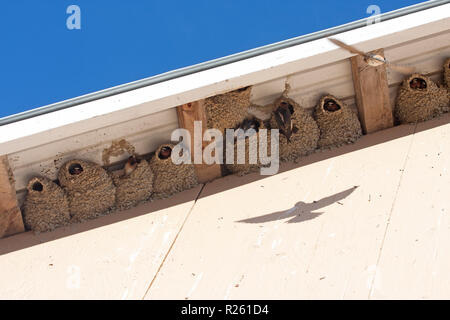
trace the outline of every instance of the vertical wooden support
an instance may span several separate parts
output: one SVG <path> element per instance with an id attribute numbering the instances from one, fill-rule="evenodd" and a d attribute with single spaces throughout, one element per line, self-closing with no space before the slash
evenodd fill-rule
<path id="1" fill-rule="evenodd" d="M 393 118 L 393 111 L 390 101 L 389 92 L 386 69 L 386 64 L 374 67 L 367 64 L 362 56 L 355 56 L 351 58 L 352 73 L 357 105 L 362 126 L 364 133 L 370 133 L 387 128 L 392 127 L 394 123 Z M 384 57 L 384 49 L 379 49 L 370 53 Z"/>
<path id="2" fill-rule="evenodd" d="M 6 155 L 0 156 L 0 238 L 24 231 L 24 226 L 20 209 L 19 210 L 16 194 L 13 175 L 9 165 L 8 159 Z"/>
<path id="3" fill-rule="evenodd" d="M 203 100 L 185 104 L 177 107 L 177 112 L 178 116 L 179 126 L 186 129 L 190 132 L 191 136 L 191 148 L 193 148 L 194 142 L 194 121 L 202 121 L 202 139 L 203 137 L 203 132 L 207 129 L 206 124 L 207 123 L 206 114 L 204 107 Z M 208 165 L 204 163 L 202 164 L 195 164 L 196 171 L 198 180 L 200 183 L 204 183 L 210 181 L 219 177 L 221 177 L 222 173 L 220 164 L 216 164 Z M 209 142 L 202 142 L 202 151 L 206 146 Z M 193 160 L 193 153 L 191 149 L 191 155 Z"/>

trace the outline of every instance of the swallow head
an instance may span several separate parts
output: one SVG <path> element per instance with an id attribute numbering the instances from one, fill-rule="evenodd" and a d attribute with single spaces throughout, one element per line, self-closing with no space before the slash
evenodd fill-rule
<path id="1" fill-rule="evenodd" d="M 290 138 L 292 134 L 299 130 L 292 124 L 291 117 L 294 112 L 293 106 L 289 102 L 282 101 L 277 108 L 273 113 L 279 129 L 281 133 L 285 136 L 288 142 L 290 142 Z"/>
<path id="2" fill-rule="evenodd" d="M 410 88 L 414 90 L 425 90 L 427 87 L 426 81 L 420 78 L 413 78 L 410 82 Z"/>
<path id="3" fill-rule="evenodd" d="M 324 110 L 328 111 L 329 112 L 334 112 L 340 110 L 341 108 L 336 102 L 335 100 L 331 99 L 326 99 L 323 106 Z"/>
<path id="4" fill-rule="evenodd" d="M 161 148 L 159 153 L 158 156 L 159 158 L 163 160 L 168 159 L 171 155 L 172 149 L 170 147 L 166 146 L 165 146 Z"/>
<path id="5" fill-rule="evenodd" d="M 124 174 L 127 175 L 131 174 L 131 172 L 132 172 L 136 169 L 138 162 L 135 156 L 130 156 L 125 164 L 124 169 Z"/>
<path id="6" fill-rule="evenodd" d="M 239 126 L 239 128 L 244 130 L 245 131 L 252 129 L 258 132 L 260 127 L 260 123 L 257 119 L 253 117 L 254 118 L 248 118 L 243 121 Z"/>
<path id="7" fill-rule="evenodd" d="M 255 132 L 251 134 L 257 133 L 259 130 L 261 125 L 260 121 L 256 118 L 254 117 L 250 117 L 252 118 L 247 118 L 243 120 L 240 124 L 235 127 L 234 136 L 235 140 L 238 139 L 245 138 L 249 136 L 250 136 L 250 132 L 248 136 L 245 135 L 246 134 L 248 130 L 253 129 L 254 131 Z M 242 132 L 243 131 L 244 131 L 244 135 L 243 136 L 241 136 Z"/>
<path id="8" fill-rule="evenodd" d="M 83 171 L 83 170 L 82 166 L 78 163 L 71 164 L 68 170 L 71 175 L 78 175 L 82 173 Z"/>

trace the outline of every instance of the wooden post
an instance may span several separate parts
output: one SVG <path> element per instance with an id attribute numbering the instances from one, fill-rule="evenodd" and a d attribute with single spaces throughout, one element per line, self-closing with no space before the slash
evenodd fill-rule
<path id="1" fill-rule="evenodd" d="M 191 136 L 191 148 L 194 144 L 194 121 L 202 121 L 202 139 L 204 131 L 208 128 L 206 126 L 207 122 L 205 108 L 204 110 L 203 100 L 189 103 L 177 107 L 177 112 L 178 116 L 179 126 L 186 129 L 190 132 Z M 219 177 L 221 177 L 222 173 L 220 164 L 215 164 L 209 165 L 202 163 L 204 164 L 195 164 L 196 171 L 198 180 L 200 183 L 204 183 L 210 181 Z M 202 151 L 206 145 L 211 142 L 202 142 Z M 193 152 L 191 151 L 192 160 L 193 158 Z"/>
<path id="2" fill-rule="evenodd" d="M 351 58 L 352 73 L 357 105 L 362 126 L 364 133 L 371 133 L 380 130 L 392 127 L 394 123 L 393 118 L 393 111 L 390 101 L 389 92 L 386 69 L 385 63 L 377 67 L 369 66 L 364 60 L 364 58 L 358 55 Z M 379 49 L 370 53 L 384 57 L 384 49 Z"/>
<path id="3" fill-rule="evenodd" d="M 8 159 L 6 155 L 0 156 L 0 238 L 17 233 L 24 232 L 24 226 L 20 209 L 19 210 L 16 194 L 13 175 L 9 165 Z"/>

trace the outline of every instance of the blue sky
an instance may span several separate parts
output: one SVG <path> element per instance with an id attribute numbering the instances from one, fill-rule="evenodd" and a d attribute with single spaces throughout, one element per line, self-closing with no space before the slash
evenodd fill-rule
<path id="1" fill-rule="evenodd" d="M 0 12 L 0 27 L 2 46 L 0 51 L 1 75 L 1 100 L 0 117 L 20 112 L 179 68 L 339 25 L 370 16 L 365 10 L 372 4 L 378 5 L 383 13 L 424 1 L 404 0 L 299 1 L 267 0 L 250 1 L 222 0 L 183 1 L 105 0 L 4 0 Z M 68 30 L 66 20 L 70 15 L 66 13 L 67 7 L 72 4 L 81 7 L 81 30 Z"/>

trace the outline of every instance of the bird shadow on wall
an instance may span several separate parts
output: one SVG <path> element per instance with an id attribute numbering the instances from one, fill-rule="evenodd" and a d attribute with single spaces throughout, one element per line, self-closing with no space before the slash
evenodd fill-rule
<path id="1" fill-rule="evenodd" d="M 297 202 L 294 207 L 287 210 L 272 213 L 256 217 L 238 221 L 236 222 L 247 223 L 261 223 L 292 218 L 285 222 L 287 223 L 297 223 L 313 219 L 318 217 L 325 212 L 317 212 L 315 211 L 326 207 L 335 203 L 342 205 L 339 201 L 344 199 L 350 195 L 359 186 L 355 186 L 346 190 L 310 203 L 306 203 L 302 201 Z"/>

